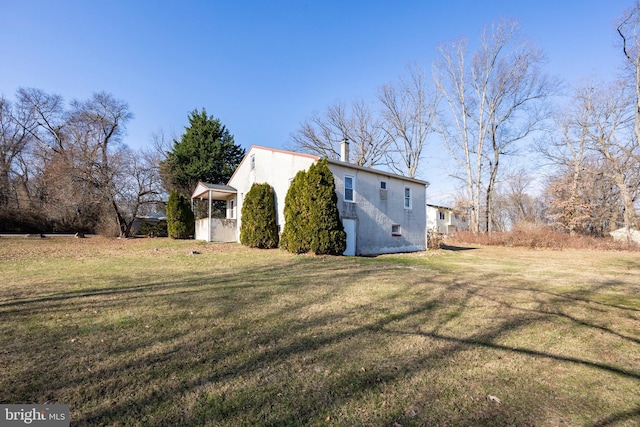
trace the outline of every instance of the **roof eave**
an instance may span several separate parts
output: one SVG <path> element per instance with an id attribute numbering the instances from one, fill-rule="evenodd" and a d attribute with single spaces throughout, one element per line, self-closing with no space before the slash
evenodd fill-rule
<path id="1" fill-rule="evenodd" d="M 417 179 L 395 174 L 390 172 L 357 165 L 351 163 L 345 162 L 339 160 L 327 159 L 329 164 L 333 164 L 339 166 L 346 167 L 354 169 L 395 178 L 398 179 L 411 182 L 422 185 L 428 187 L 431 183 Z"/>

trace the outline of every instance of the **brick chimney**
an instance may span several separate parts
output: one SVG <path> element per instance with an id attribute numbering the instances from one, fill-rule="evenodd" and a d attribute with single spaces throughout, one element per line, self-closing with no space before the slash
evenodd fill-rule
<path id="1" fill-rule="evenodd" d="M 340 160 L 343 162 L 349 163 L 349 143 L 347 138 L 344 138 L 341 143 L 341 156 Z"/>

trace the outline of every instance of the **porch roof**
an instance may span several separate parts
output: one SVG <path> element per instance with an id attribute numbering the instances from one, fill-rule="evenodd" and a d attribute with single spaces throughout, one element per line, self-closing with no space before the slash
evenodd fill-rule
<path id="1" fill-rule="evenodd" d="M 237 194 L 237 190 L 231 186 L 219 184 L 212 184 L 201 182 L 199 182 L 191 197 L 193 199 L 199 199 L 208 198 L 210 193 L 212 200 L 227 200 L 228 197 L 232 195 Z"/>

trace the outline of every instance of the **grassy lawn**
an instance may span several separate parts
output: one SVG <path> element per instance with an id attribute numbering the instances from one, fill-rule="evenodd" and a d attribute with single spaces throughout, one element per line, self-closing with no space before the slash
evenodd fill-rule
<path id="1" fill-rule="evenodd" d="M 362 258 L 297 256 L 278 250 L 252 250 L 236 245 L 221 245 L 163 239 L 111 240 L 99 238 L 51 238 L 40 240 L 1 238 L 0 244 L 0 403 L 70 403 L 73 425 L 147 426 L 190 425 L 241 426 L 269 425 L 416 426 L 640 426 L 640 254 L 623 252 L 530 250 L 493 247 Z"/>

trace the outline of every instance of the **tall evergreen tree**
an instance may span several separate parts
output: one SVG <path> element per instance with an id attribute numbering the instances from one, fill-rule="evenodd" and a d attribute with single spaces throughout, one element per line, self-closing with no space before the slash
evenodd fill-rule
<path id="1" fill-rule="evenodd" d="M 273 190 L 268 183 L 259 184 L 255 183 L 245 197 L 242 209 L 242 220 L 240 234 L 240 240 L 242 244 L 251 247 L 263 248 L 268 249 L 277 247 L 279 239 L 276 218 L 276 210 Z"/>
<path id="2" fill-rule="evenodd" d="M 338 200 L 335 188 L 334 178 L 328 166 L 328 162 L 325 158 L 310 167 L 306 178 L 310 196 L 309 210 L 312 227 L 310 250 L 316 254 L 323 254 L 340 255 L 346 250 L 346 234 L 342 223 L 340 219 L 337 204 Z"/>
<path id="3" fill-rule="evenodd" d="M 168 236 L 175 239 L 187 239 L 195 233 L 195 224 L 194 215 L 190 207 L 188 199 L 178 193 L 178 192 L 174 190 L 170 192 L 170 195 L 166 206 L 167 228 Z"/>
<path id="4" fill-rule="evenodd" d="M 189 197 L 199 181 L 215 184 L 226 184 L 245 154 L 244 149 L 234 143 L 233 136 L 219 119 L 207 115 L 206 111 L 203 107 L 202 111 L 194 110 L 188 115 L 189 126 L 185 127 L 185 132 L 179 141 L 175 140 L 171 151 L 167 152 L 166 158 L 161 164 L 161 174 L 164 186 L 168 191 L 175 190 L 185 197 Z"/>
<path id="5" fill-rule="evenodd" d="M 306 171 L 299 171 L 294 178 L 291 183 L 285 199 L 284 214 L 285 224 L 280 241 L 280 246 L 287 251 L 294 253 L 305 253 L 309 251 L 311 238 L 310 233 L 309 219 L 310 215 L 309 210 L 309 192 L 307 187 Z"/>
<path id="6" fill-rule="evenodd" d="M 281 246 L 288 251 L 295 253 L 303 253 L 311 251 L 317 254 L 341 255 L 346 248 L 346 234 L 339 216 L 334 178 L 328 166 L 328 162 L 326 158 L 311 166 L 307 172 L 302 171 L 298 173 L 292 182 L 285 200 L 285 228 L 281 237 Z"/>

